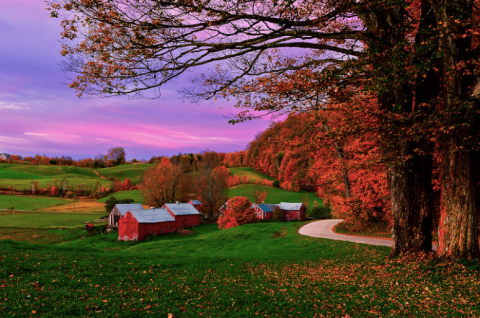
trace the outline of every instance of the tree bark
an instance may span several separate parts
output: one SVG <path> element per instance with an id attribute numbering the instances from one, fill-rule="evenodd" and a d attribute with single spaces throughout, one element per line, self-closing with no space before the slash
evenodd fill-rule
<path id="1" fill-rule="evenodd" d="M 458 141 L 452 138 L 444 143 L 442 167 L 442 201 L 441 216 L 439 228 L 439 242 L 438 255 L 453 259 L 467 258 L 471 259 L 479 257 L 479 251 L 477 227 L 477 218 L 478 200 L 476 191 L 477 181 L 477 177 L 476 154 L 471 151 L 464 151 L 457 149 Z"/>
<path id="2" fill-rule="evenodd" d="M 413 150 L 419 145 L 415 142 L 409 141 L 405 141 L 400 146 L 401 150 L 405 156 L 412 156 L 402 164 L 397 164 L 388 170 L 387 175 L 390 190 L 393 218 L 393 225 L 394 245 L 390 255 L 394 256 L 407 253 L 428 252 L 432 251 L 432 214 L 433 210 L 432 191 L 432 160 L 427 156 L 416 155 Z"/>
<path id="3" fill-rule="evenodd" d="M 465 115 L 461 118 L 469 129 L 456 131 L 445 136 L 441 142 L 442 162 L 441 168 L 442 174 L 441 214 L 439 228 L 439 242 L 438 255 L 452 259 L 470 258 L 476 258 L 480 256 L 479 250 L 477 229 L 479 201 L 478 196 L 478 168 L 476 164 L 478 155 L 474 146 L 469 141 L 470 137 L 475 137 L 478 132 L 477 123 L 471 122 L 472 116 L 479 116 L 474 112 L 468 111 L 480 109 L 478 102 L 478 86 L 479 81 L 468 61 L 478 59 L 478 52 L 472 49 L 472 39 L 468 29 L 472 28 L 473 1 L 465 0 L 453 1 L 436 1 L 433 6 L 436 19 L 441 24 L 442 40 L 442 82 L 443 86 L 442 107 L 448 113 Z M 467 65 L 466 69 L 462 69 L 462 65 Z"/>

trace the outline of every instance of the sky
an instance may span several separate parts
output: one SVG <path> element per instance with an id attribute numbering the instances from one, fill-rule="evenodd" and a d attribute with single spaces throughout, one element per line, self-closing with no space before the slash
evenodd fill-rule
<path id="1" fill-rule="evenodd" d="M 268 120 L 257 120 L 234 125 L 228 124 L 227 114 L 234 112 L 233 102 L 223 100 L 193 104 L 183 98 L 177 89 L 190 85 L 186 76 L 162 88 L 162 98 L 154 100 L 129 100 L 125 97 L 86 99 L 79 99 L 73 90 L 66 85 L 68 81 L 59 66 L 63 59 L 59 52 L 61 48 L 60 19 L 50 18 L 46 3 L 40 0 L 0 0 L 0 152 L 24 156 L 45 155 L 52 157 L 64 155 L 79 159 L 105 154 L 110 147 L 124 147 L 128 159 L 148 159 L 154 156 L 165 155 L 169 156 L 180 153 L 196 153 L 208 149 L 220 152 L 242 151 L 258 132 L 265 130 L 270 124 Z"/>

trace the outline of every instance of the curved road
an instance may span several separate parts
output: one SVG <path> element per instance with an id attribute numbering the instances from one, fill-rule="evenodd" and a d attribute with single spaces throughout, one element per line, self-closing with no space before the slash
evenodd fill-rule
<path id="1" fill-rule="evenodd" d="M 332 229 L 335 225 L 343 221 L 343 219 L 333 219 L 331 220 L 324 220 L 312 222 L 305 225 L 299 229 L 299 233 L 303 235 L 320 238 L 324 238 L 336 240 L 347 241 L 358 243 L 374 245 L 379 245 L 393 247 L 393 240 L 376 238 L 362 237 L 353 236 L 334 233 Z"/>

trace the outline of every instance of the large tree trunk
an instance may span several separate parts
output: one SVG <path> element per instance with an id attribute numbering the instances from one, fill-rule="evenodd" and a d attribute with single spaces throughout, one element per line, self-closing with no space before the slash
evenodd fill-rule
<path id="1" fill-rule="evenodd" d="M 470 120 L 475 116 L 479 116 L 471 110 L 478 109 L 478 101 L 470 97 L 478 97 L 478 79 L 473 74 L 473 66 L 467 62 L 478 58 L 478 52 L 472 49 L 472 42 L 471 35 L 466 31 L 473 26 L 470 20 L 473 12 L 473 2 L 468 0 L 453 1 L 438 1 L 433 4 L 436 19 L 442 27 L 442 82 L 444 89 L 442 99 L 444 110 L 453 114 L 464 114 L 459 116 L 460 120 L 466 121 L 468 129 L 461 129 L 444 137 L 441 143 L 442 159 L 442 175 L 441 216 L 439 228 L 439 245 L 438 254 L 451 259 L 472 258 L 479 258 L 479 249 L 477 232 L 478 190 L 477 175 L 478 171 L 475 148 L 469 141 L 472 135 L 474 140 L 478 130 L 476 122 Z M 462 69 L 462 65 L 467 65 L 466 69 Z"/>
<path id="2" fill-rule="evenodd" d="M 406 253 L 427 252 L 431 251 L 432 247 L 432 214 L 433 210 L 432 191 L 432 162 L 431 157 L 419 155 L 415 154 L 413 150 L 419 145 L 416 142 L 406 141 L 399 146 L 405 156 L 411 157 L 403 163 L 397 164 L 388 170 L 387 174 L 391 197 L 393 217 L 393 225 L 394 245 L 390 255 L 394 256 Z"/>
<path id="3" fill-rule="evenodd" d="M 431 235 L 433 206 L 432 197 L 432 157 L 427 152 L 428 143 L 423 139 L 415 141 L 402 139 L 401 135 L 394 140 L 384 140 L 389 150 L 387 155 L 396 157 L 395 163 L 387 166 L 387 175 L 392 206 L 394 245 L 391 254 L 393 256 L 406 253 L 429 252 L 432 246 L 432 239 Z M 402 3 L 398 3 L 386 9 L 373 10 L 369 8 L 363 12 L 357 12 L 367 27 L 367 32 L 372 34 L 372 42 L 367 44 L 387 56 L 395 56 L 395 50 L 402 50 L 395 46 L 405 40 L 403 30 L 405 18 L 405 11 Z M 392 73 L 397 77 L 390 89 L 379 95 L 379 103 L 380 107 L 390 113 L 396 113 L 408 116 L 413 110 L 413 91 L 410 83 L 406 82 L 407 75 L 393 73 L 398 71 L 393 68 Z M 420 28 L 429 28 L 428 22 L 424 19 L 428 11 L 422 10 L 422 20 Z M 403 62 L 399 60 L 393 62 L 389 60 L 384 60 L 384 69 L 389 69 L 391 64 Z M 383 38 L 383 42 L 375 42 L 377 38 Z M 427 89 L 426 85 L 422 85 L 422 89 Z M 383 67 L 378 65 L 374 67 Z M 392 147 L 395 142 L 396 146 Z"/>
<path id="4" fill-rule="evenodd" d="M 442 206 L 439 233 L 439 243 L 438 254 L 452 259 L 470 258 L 478 258 L 479 254 L 479 250 L 477 228 L 477 215 L 478 200 L 476 191 L 477 177 L 476 154 L 471 151 L 463 151 L 457 148 L 459 141 L 452 138 L 444 143 L 443 150 L 442 173 Z"/>

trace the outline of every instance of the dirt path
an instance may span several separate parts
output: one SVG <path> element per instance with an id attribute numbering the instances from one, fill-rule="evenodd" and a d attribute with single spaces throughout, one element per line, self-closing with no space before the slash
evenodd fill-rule
<path id="1" fill-rule="evenodd" d="M 388 239 L 376 238 L 354 236 L 339 234 L 333 232 L 332 229 L 336 224 L 341 223 L 344 219 L 334 219 L 332 220 L 323 220 L 309 223 L 305 225 L 299 229 L 299 233 L 303 235 L 314 237 L 331 239 L 335 240 L 348 241 L 352 242 L 365 244 L 386 246 L 393 247 L 393 241 Z"/>
<path id="2" fill-rule="evenodd" d="M 299 234 L 312 237 L 332 239 L 335 240 L 347 241 L 364 244 L 385 246 L 392 247 L 393 245 L 393 240 L 386 238 L 377 238 L 356 236 L 341 234 L 334 233 L 332 229 L 336 224 L 341 223 L 344 219 L 334 219 L 330 220 L 323 220 L 312 222 L 303 226 L 299 230 Z M 437 250 L 437 244 L 433 242 L 433 250 Z"/>

